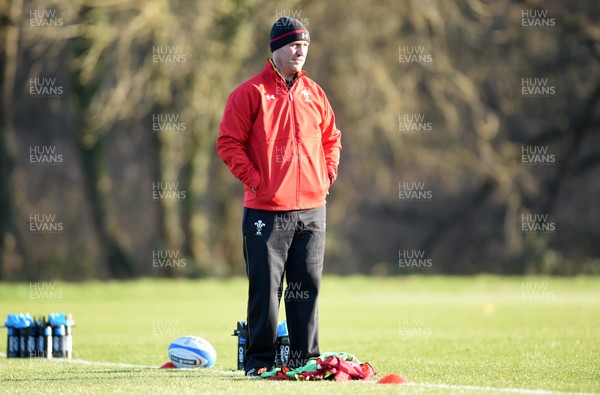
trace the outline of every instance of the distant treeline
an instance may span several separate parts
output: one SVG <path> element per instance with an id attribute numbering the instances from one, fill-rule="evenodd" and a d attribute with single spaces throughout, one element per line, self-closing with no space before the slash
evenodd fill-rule
<path id="1" fill-rule="evenodd" d="M 241 239 L 242 188 L 216 156 L 215 145 L 226 97 L 237 85 L 259 71 L 268 57 L 268 32 L 274 21 L 282 15 L 295 16 L 309 28 L 312 40 L 305 69 L 327 92 L 344 138 L 339 178 L 329 192 L 326 273 L 388 275 L 477 272 L 571 274 L 600 272 L 600 135 L 599 2 L 509 1 L 350 2 L 338 0 L 324 2 L 232 0 L 206 1 L 11 1 L 0 4 L 0 73 L 2 93 L 0 108 L 0 280 L 123 278 L 139 276 L 227 276 L 244 274 Z"/>

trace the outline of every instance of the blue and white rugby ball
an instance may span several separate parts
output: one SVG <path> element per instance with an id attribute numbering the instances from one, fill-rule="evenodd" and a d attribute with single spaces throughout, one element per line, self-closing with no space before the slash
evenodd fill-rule
<path id="1" fill-rule="evenodd" d="M 168 355 L 171 361 L 176 368 L 186 368 L 209 367 L 213 366 L 216 362 L 217 356 L 215 349 L 208 341 L 200 337 L 194 336 L 186 336 L 177 339 L 170 344 L 168 350 Z"/>

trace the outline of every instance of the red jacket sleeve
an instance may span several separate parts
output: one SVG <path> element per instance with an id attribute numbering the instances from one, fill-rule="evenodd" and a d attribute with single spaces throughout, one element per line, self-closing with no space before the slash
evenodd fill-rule
<path id="1" fill-rule="evenodd" d="M 331 180 L 332 185 L 338 174 L 338 166 L 340 158 L 340 153 L 342 149 L 341 142 L 341 131 L 335 126 L 335 116 L 328 100 L 324 94 L 324 102 L 323 121 L 321 125 L 322 135 L 322 141 L 326 162 L 328 174 Z"/>
<path id="2" fill-rule="evenodd" d="M 220 127 L 219 136 L 217 140 L 217 152 L 222 161 L 227 165 L 233 175 L 248 187 L 256 189 L 260 183 L 260 175 L 255 166 L 248 157 L 246 149 L 249 135 L 252 128 L 253 118 L 252 102 L 250 96 L 250 92 L 245 92 L 238 88 L 232 92 L 228 99 Z"/>

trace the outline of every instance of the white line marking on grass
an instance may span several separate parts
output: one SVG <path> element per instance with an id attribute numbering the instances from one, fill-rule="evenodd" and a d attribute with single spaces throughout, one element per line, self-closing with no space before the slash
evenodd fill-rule
<path id="1" fill-rule="evenodd" d="M 96 361 L 90 361 L 78 359 L 56 358 L 47 360 L 57 362 L 78 364 L 85 365 L 94 366 L 113 367 L 128 368 L 151 369 L 159 369 L 159 366 L 140 365 L 123 363 L 108 362 Z M 211 369 L 209 371 L 223 374 L 234 375 L 243 375 L 243 371 L 235 371 L 225 370 Z M 0 357 L 6 357 L 5 353 L 0 352 Z M 172 369 L 175 370 L 192 370 L 193 368 L 188 369 Z M 39 359 L 45 359 L 44 357 Z"/>
<path id="2" fill-rule="evenodd" d="M 57 358 L 53 361 L 79 364 L 95 366 L 114 367 L 130 368 L 151 369 L 161 369 L 157 366 L 139 365 L 123 363 L 103 362 L 91 361 L 76 359 L 63 359 Z M 241 372 L 225 370 L 211 369 L 209 371 L 222 374 L 236 375 L 240 375 L 243 373 Z M 189 368 L 187 369 L 166 369 L 169 370 L 193 370 L 196 368 Z"/>
<path id="3" fill-rule="evenodd" d="M 416 383 L 411 383 L 407 386 L 432 388 L 449 389 L 466 390 L 490 392 L 498 392 L 513 393 L 537 395 L 600 395 L 597 393 L 567 392 L 537 389 L 507 388 L 483 386 L 460 385 L 438 384 Z"/>
<path id="4" fill-rule="evenodd" d="M 158 369 L 160 367 L 154 366 L 140 365 L 121 363 L 90 361 L 77 359 L 57 358 L 52 359 L 48 359 L 48 361 L 52 361 L 69 363 L 98 366 L 114 367 L 135 368 Z M 6 357 L 5 353 L 0 352 L 0 357 Z M 46 360 L 45 358 L 30 358 L 35 359 Z M 16 358 L 19 359 L 24 359 L 22 358 Z"/>
<path id="5" fill-rule="evenodd" d="M 103 362 L 82 360 L 78 359 L 67 359 L 57 358 L 52 360 L 57 362 L 72 363 L 77 364 L 97 366 L 112 367 L 130 368 L 151 369 L 159 369 L 159 367 L 155 366 L 139 365 L 123 363 Z"/>
<path id="6" fill-rule="evenodd" d="M 490 392 L 496 392 L 513 393 L 535 395 L 600 395 L 599 393 L 567 392 L 556 391 L 537 389 L 507 388 L 484 386 L 458 385 L 442 384 L 410 383 L 405 386 L 447 389 L 452 389 L 469 391 Z M 160 369 L 156 366 L 140 365 L 122 363 L 91 361 L 76 359 L 67 359 L 57 358 L 52 361 L 96 366 L 130 368 L 151 369 Z M 214 372 L 230 375 L 243 375 L 241 371 L 222 370 L 210 369 Z M 5 353 L 0 352 L 0 357 L 6 357 Z"/>
<path id="7" fill-rule="evenodd" d="M 161 369 L 157 366 L 139 365 L 122 363 L 104 362 L 91 361 L 76 359 L 63 359 L 57 358 L 53 361 L 79 364 L 95 366 L 114 367 L 130 368 L 151 369 Z M 236 371 L 222 370 L 214 369 L 210 369 L 210 371 L 222 374 L 237 375 L 244 374 L 240 371 L 238 372 Z M 187 369 L 171 369 L 174 370 L 193 370 L 197 368 L 189 368 Z"/>

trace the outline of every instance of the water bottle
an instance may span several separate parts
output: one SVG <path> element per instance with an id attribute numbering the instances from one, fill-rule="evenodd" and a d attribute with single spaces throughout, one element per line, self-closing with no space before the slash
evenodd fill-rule
<path id="1" fill-rule="evenodd" d="M 245 356 L 246 351 L 247 347 L 247 327 L 245 321 L 237 321 L 237 330 L 234 330 L 233 336 L 238 336 L 237 350 L 236 355 L 237 353 L 237 370 L 244 370 Z"/>
<path id="2" fill-rule="evenodd" d="M 44 338 L 45 336 L 44 345 L 44 356 L 49 359 L 51 359 L 53 355 L 53 347 L 52 349 L 53 343 L 53 337 L 52 328 L 47 322 L 46 325 L 44 329 Z"/>
<path id="3" fill-rule="evenodd" d="M 48 323 L 45 319 L 45 317 L 41 317 L 36 323 L 36 327 L 37 331 L 35 349 L 36 347 L 36 356 L 42 358 L 51 357 L 51 351 L 49 356 L 47 350 L 48 346 L 48 336 L 50 336 L 50 348 L 52 344 L 51 338 L 52 334 Z"/>
<path id="4" fill-rule="evenodd" d="M 36 324 L 37 330 L 35 342 L 35 348 L 36 356 L 39 357 L 44 357 L 45 348 L 44 345 L 44 318 L 40 316 L 36 322 Z"/>
<path id="5" fill-rule="evenodd" d="M 25 316 L 25 328 L 23 334 L 20 336 L 25 337 L 24 345 L 25 345 L 24 357 L 30 358 L 35 356 L 35 321 L 28 312 Z"/>
<path id="6" fill-rule="evenodd" d="M 25 358 L 30 356 L 28 347 L 29 345 L 29 340 L 32 335 L 32 321 L 30 315 L 28 314 L 25 315 L 21 313 L 19 316 L 18 332 L 19 338 L 19 345 L 18 350 L 20 358 Z"/>
<path id="7" fill-rule="evenodd" d="M 60 358 L 64 357 L 65 347 L 65 326 L 63 325 L 52 326 L 52 346 L 53 352 L 52 354 L 54 358 Z"/>
<path id="8" fill-rule="evenodd" d="M 26 339 L 25 341 L 26 351 L 26 357 L 32 358 L 37 356 L 36 350 L 37 330 L 37 326 L 34 320 L 32 323 L 25 331 L 25 335 Z"/>
<path id="9" fill-rule="evenodd" d="M 5 325 L 7 328 L 7 358 L 15 358 L 19 357 L 19 336 L 17 327 L 18 321 L 16 314 L 9 314 L 5 323 Z"/>
<path id="10" fill-rule="evenodd" d="M 65 328 L 65 335 L 64 340 L 65 338 L 64 346 L 65 344 L 64 353 L 64 357 L 70 359 L 72 358 L 73 348 L 72 330 L 72 326 L 68 324 Z"/>
<path id="11" fill-rule="evenodd" d="M 275 366 L 278 367 L 287 366 L 289 361 L 290 348 L 289 335 L 287 325 L 287 321 L 283 321 L 278 323 L 277 336 L 277 346 L 275 360 Z"/>
<path id="12" fill-rule="evenodd" d="M 8 330 L 7 335 L 7 358 L 14 358 L 18 357 L 18 338 L 15 333 L 16 329 L 12 327 L 7 327 Z"/>

